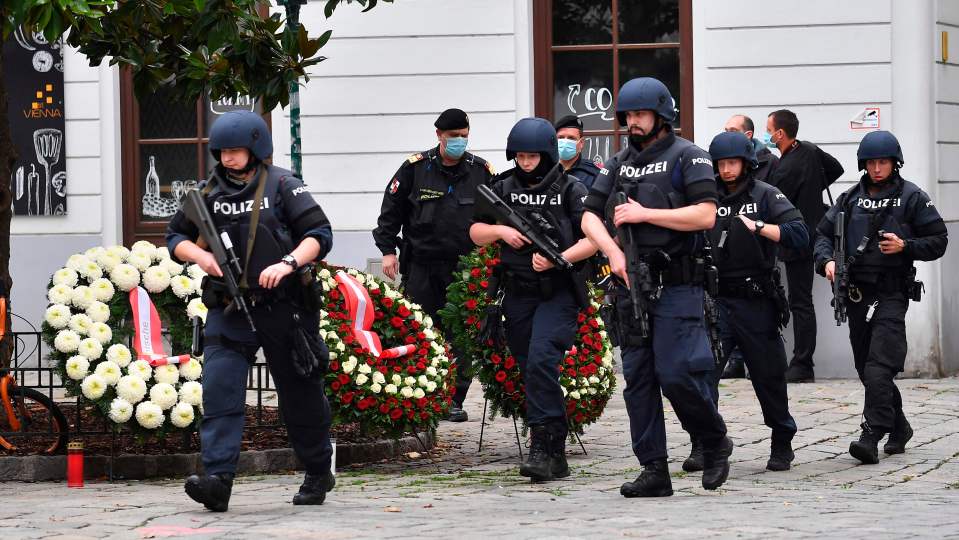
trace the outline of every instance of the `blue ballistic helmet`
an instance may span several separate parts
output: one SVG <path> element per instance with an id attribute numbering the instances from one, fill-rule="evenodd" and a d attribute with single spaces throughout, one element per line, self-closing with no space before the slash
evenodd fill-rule
<path id="1" fill-rule="evenodd" d="M 272 138 L 267 125 L 261 116 L 251 111 L 240 110 L 226 112 L 214 122 L 210 130 L 209 139 L 209 149 L 215 160 L 220 161 L 220 150 L 227 148 L 247 148 L 254 157 L 262 161 L 270 157 L 273 152 Z"/>
<path id="2" fill-rule="evenodd" d="M 904 162 L 902 150 L 898 140 L 890 131 L 874 131 L 865 135 L 861 141 L 857 152 L 858 170 L 865 170 L 866 166 L 866 161 L 872 159 L 889 158 L 895 160 L 897 168 L 902 166 Z"/>
<path id="3" fill-rule="evenodd" d="M 667 87 L 660 81 L 654 78 L 643 77 L 633 79 L 625 83 L 620 89 L 616 105 L 616 115 L 621 126 L 626 126 L 626 115 L 627 111 L 651 110 L 669 122 L 675 121 L 676 117 L 675 103 Z"/>
<path id="4" fill-rule="evenodd" d="M 713 162 L 714 170 L 718 171 L 718 163 L 720 159 L 741 158 L 746 166 L 754 169 L 758 167 L 758 161 L 756 158 L 752 143 L 743 133 L 737 132 L 723 132 L 714 137 L 709 146 L 709 152 Z"/>
<path id="5" fill-rule="evenodd" d="M 513 160 L 518 152 L 539 153 L 549 157 L 555 165 L 559 160 L 556 131 L 548 120 L 538 118 L 523 118 L 515 124 L 508 135 L 506 149 L 506 156 L 508 160 Z"/>

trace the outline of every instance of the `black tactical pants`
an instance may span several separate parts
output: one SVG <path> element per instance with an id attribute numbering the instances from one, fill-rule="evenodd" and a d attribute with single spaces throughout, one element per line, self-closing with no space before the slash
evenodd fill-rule
<path id="1" fill-rule="evenodd" d="M 771 428 L 773 441 L 790 442 L 798 429 L 788 409 L 787 386 L 785 376 L 787 366 L 785 349 L 778 325 L 779 318 L 775 302 L 767 297 L 757 298 L 741 298 L 722 296 L 716 299 L 720 309 L 720 334 L 724 351 L 738 347 L 749 370 L 753 387 L 760 404 L 765 424 Z M 718 385 L 725 366 L 723 361 L 713 372 L 711 391 L 713 400 L 718 406 L 719 393 Z"/>
<path id="2" fill-rule="evenodd" d="M 789 304 L 792 315 L 794 339 L 793 357 L 790 363 L 805 366 L 812 368 L 817 336 L 816 316 L 812 298 L 812 292 L 814 272 L 814 263 L 812 257 L 785 262 Z"/>
<path id="3" fill-rule="evenodd" d="M 431 261 L 419 261 L 411 260 L 408 276 L 403 276 L 403 281 L 405 285 L 404 295 L 413 302 L 419 304 L 431 318 L 436 328 L 442 331 L 442 321 L 437 312 L 446 305 L 447 288 L 455 279 L 454 272 L 457 267 L 457 260 Z M 471 383 L 471 360 L 454 348 L 453 352 L 457 365 L 457 376 L 456 389 L 453 399 L 455 405 L 461 407 Z"/>
<path id="4" fill-rule="evenodd" d="M 868 287 L 860 287 L 862 301 L 848 303 L 849 334 L 857 373 L 865 388 L 864 417 L 870 428 L 885 433 L 892 432 L 897 414 L 902 415 L 902 401 L 900 393 L 894 382 L 894 377 L 903 370 L 907 348 L 905 328 L 905 316 L 909 302 L 901 291 L 883 291 Z M 878 302 L 870 321 L 866 321 L 867 310 L 874 302 Z"/>

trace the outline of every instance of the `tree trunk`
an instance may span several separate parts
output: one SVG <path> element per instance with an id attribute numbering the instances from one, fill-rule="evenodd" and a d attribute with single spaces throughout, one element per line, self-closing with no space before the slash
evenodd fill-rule
<path id="1" fill-rule="evenodd" d="M 12 288 L 12 281 L 9 268 L 10 256 L 10 233 L 13 208 L 12 204 L 11 181 L 12 169 L 17 157 L 10 130 L 6 84 L 3 75 L 3 54 L 0 50 L 0 297 L 5 299 L 4 306 L 6 313 L 1 318 L 3 326 L 0 330 L 0 369 L 9 368 L 13 349 L 12 322 L 10 318 L 10 292 Z"/>

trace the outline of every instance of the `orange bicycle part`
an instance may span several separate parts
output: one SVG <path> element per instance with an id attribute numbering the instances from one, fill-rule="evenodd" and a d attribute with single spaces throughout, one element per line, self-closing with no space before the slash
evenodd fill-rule
<path id="1" fill-rule="evenodd" d="M 2 399 L 3 407 L 10 424 L 10 428 L 14 431 L 19 431 L 22 426 L 16 413 L 13 408 L 13 403 L 11 399 L 11 390 L 16 387 L 15 379 L 10 375 L 5 375 L 0 381 L 0 399 Z M 19 404 L 20 414 L 26 415 L 26 411 L 21 401 Z M 7 447 L 8 443 L 0 436 L 0 445 Z"/>

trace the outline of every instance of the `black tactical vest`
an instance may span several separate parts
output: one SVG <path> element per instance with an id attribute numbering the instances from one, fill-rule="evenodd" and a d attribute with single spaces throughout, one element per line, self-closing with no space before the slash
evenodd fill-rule
<path id="1" fill-rule="evenodd" d="M 875 197 L 871 197 L 861 183 L 851 189 L 842 195 L 840 205 L 846 213 L 846 242 L 847 256 L 855 255 L 856 259 L 850 271 L 855 274 L 903 273 L 913 264 L 902 252 L 891 255 L 882 254 L 878 245 L 878 233 L 873 233 L 862 254 L 857 254 L 856 250 L 863 237 L 877 228 L 886 232 L 894 233 L 903 240 L 915 237 L 912 228 L 909 224 L 913 212 L 910 206 L 920 189 L 913 183 L 897 178 L 893 187 L 888 188 Z M 889 206 L 879 223 L 873 228 L 874 221 L 885 206 Z"/>
<path id="2" fill-rule="evenodd" d="M 769 220 L 769 210 L 766 203 L 765 190 L 751 177 L 736 192 L 723 197 L 717 208 L 717 217 L 714 227 L 709 233 L 715 262 L 721 277 L 728 278 L 750 277 L 768 274 L 775 267 L 777 247 L 775 243 L 750 231 L 738 216 L 743 215 L 752 220 Z"/>
<path id="3" fill-rule="evenodd" d="M 293 175 L 290 171 L 272 166 L 265 166 L 266 175 L 261 168 L 255 176 L 255 180 L 238 190 L 219 176 L 215 176 L 208 181 L 210 188 L 205 198 L 209 210 L 218 229 L 227 232 L 234 246 L 235 251 L 242 265 L 246 265 L 246 280 L 249 289 L 258 289 L 259 274 L 266 268 L 276 263 L 294 248 L 289 228 L 279 217 L 276 208 L 280 198 L 281 179 Z M 258 185 L 262 181 L 266 182 L 261 203 L 254 245 L 247 264 L 245 262 L 255 199 Z"/>

